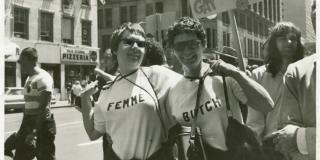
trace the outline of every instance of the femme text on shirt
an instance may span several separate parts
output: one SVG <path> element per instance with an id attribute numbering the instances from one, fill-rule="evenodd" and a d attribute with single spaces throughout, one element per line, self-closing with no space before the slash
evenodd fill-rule
<path id="1" fill-rule="evenodd" d="M 221 101 L 218 99 L 216 99 L 212 98 L 211 100 L 207 100 L 205 103 L 200 105 L 199 108 L 200 112 L 198 112 L 198 114 L 201 113 L 203 115 L 205 114 L 204 109 L 203 109 L 204 107 L 206 111 L 209 112 L 213 110 L 213 108 L 221 108 Z M 191 110 L 187 112 L 183 112 L 182 115 L 185 122 L 189 122 L 190 121 L 190 117 L 193 118 L 195 117 L 195 109 Z"/>
<path id="2" fill-rule="evenodd" d="M 108 103 L 108 106 L 107 111 L 108 111 L 112 108 L 116 109 L 114 110 L 129 108 L 131 106 L 133 106 L 140 103 L 144 102 L 145 100 L 142 95 L 143 94 L 137 94 L 139 95 L 135 95 L 123 100 L 115 102 L 112 102 Z"/>

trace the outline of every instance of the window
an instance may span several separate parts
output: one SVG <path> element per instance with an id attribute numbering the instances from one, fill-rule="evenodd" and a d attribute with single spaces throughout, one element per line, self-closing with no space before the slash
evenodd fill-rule
<path id="1" fill-rule="evenodd" d="M 5 77 L 4 75 L 5 83 L 5 87 L 15 87 L 16 85 L 16 63 L 14 62 L 5 62 Z"/>
<path id="2" fill-rule="evenodd" d="M 130 6 L 130 22 L 137 22 L 137 6 Z"/>
<path id="3" fill-rule="evenodd" d="M 64 43 L 73 44 L 74 42 L 74 22 L 73 18 L 69 17 L 63 17 L 62 20 L 62 42 Z"/>
<path id="4" fill-rule="evenodd" d="M 268 15 L 269 20 L 272 20 L 272 0 L 269 0 L 269 4 L 268 2 L 269 6 L 268 7 L 269 9 L 269 17 Z"/>
<path id="5" fill-rule="evenodd" d="M 82 23 L 82 43 L 83 45 L 87 45 L 91 46 L 91 21 L 83 20 Z"/>
<path id="6" fill-rule="evenodd" d="M 211 29 L 209 28 L 206 29 L 207 45 L 207 48 L 211 48 Z"/>
<path id="7" fill-rule="evenodd" d="M 259 7 L 258 12 L 259 10 L 259 15 L 262 16 L 263 14 L 263 2 L 259 2 Z"/>
<path id="8" fill-rule="evenodd" d="M 112 13 L 112 8 L 106 8 L 105 11 L 105 15 L 104 20 L 105 18 L 105 24 L 106 28 L 112 28 L 113 24 Z"/>
<path id="9" fill-rule="evenodd" d="M 81 0 L 81 4 L 84 5 L 89 6 L 90 5 L 89 1 L 91 0 Z"/>
<path id="10" fill-rule="evenodd" d="M 239 20 L 240 18 L 239 22 L 239 26 L 242 28 L 246 28 L 246 19 L 245 14 L 241 13 L 239 13 Z"/>
<path id="11" fill-rule="evenodd" d="M 14 7 L 14 36 L 17 37 L 21 38 L 28 39 L 28 29 L 29 21 L 28 17 L 29 11 L 30 10 L 22 8 Z"/>
<path id="12" fill-rule="evenodd" d="M 264 17 L 267 18 L 268 14 L 267 1 L 268 0 L 264 0 Z"/>
<path id="13" fill-rule="evenodd" d="M 126 22 L 128 22 L 127 15 L 127 8 L 128 7 L 124 6 L 120 8 L 120 23 L 122 24 Z"/>
<path id="14" fill-rule="evenodd" d="M 249 15 L 247 18 L 247 29 L 249 33 L 252 33 L 252 19 Z"/>
<path id="15" fill-rule="evenodd" d="M 103 54 L 105 50 L 109 48 L 111 48 L 110 42 L 111 36 L 112 35 L 103 35 L 102 38 L 102 52 Z"/>
<path id="16" fill-rule="evenodd" d="M 103 14 L 103 10 L 102 9 L 98 9 L 98 27 L 99 29 L 103 28 L 103 18 L 104 20 Z"/>
<path id="17" fill-rule="evenodd" d="M 264 29 L 264 33 L 266 37 L 269 35 L 269 27 L 266 25 Z"/>
<path id="18" fill-rule="evenodd" d="M 277 0 L 277 21 L 280 22 L 280 0 Z"/>
<path id="19" fill-rule="evenodd" d="M 188 0 L 181 0 L 181 4 L 182 16 L 188 16 Z"/>
<path id="20" fill-rule="evenodd" d="M 258 21 L 254 21 L 253 25 L 254 27 L 254 34 L 257 35 L 258 33 L 258 23 L 259 25 Z"/>
<path id="21" fill-rule="evenodd" d="M 252 44 L 252 40 L 250 39 L 248 39 L 248 57 L 252 57 L 253 55 L 253 49 L 252 46 L 253 48 Z"/>
<path id="22" fill-rule="evenodd" d="M 161 2 L 156 2 L 155 5 L 155 12 L 158 13 L 163 13 L 163 3 Z"/>
<path id="23" fill-rule="evenodd" d="M 223 32 L 223 46 L 230 46 L 230 34 L 226 32 Z"/>
<path id="24" fill-rule="evenodd" d="M 216 29 L 212 29 L 212 48 L 217 48 L 217 39 L 216 41 L 217 37 L 217 30 Z"/>
<path id="25" fill-rule="evenodd" d="M 254 3 L 253 6 L 253 10 L 256 14 L 258 10 L 257 9 L 257 3 Z"/>
<path id="26" fill-rule="evenodd" d="M 228 13 L 229 12 L 222 12 L 222 20 L 223 24 L 227 25 L 230 24 Z"/>
<path id="27" fill-rule="evenodd" d="M 146 16 L 150 16 L 149 15 L 153 14 L 153 7 L 152 3 L 148 3 L 147 5 L 146 3 Z"/>
<path id="28" fill-rule="evenodd" d="M 275 23 L 277 20 L 277 12 L 276 14 L 277 10 L 276 5 L 276 0 L 273 0 L 273 19 Z"/>
<path id="29" fill-rule="evenodd" d="M 247 51 L 247 41 L 245 37 L 243 39 L 243 49 L 244 55 L 246 58 L 248 54 Z"/>
<path id="30" fill-rule="evenodd" d="M 40 22 L 41 20 L 40 27 L 40 38 L 41 40 L 50 41 L 52 42 L 53 40 L 53 14 L 51 13 L 45 12 L 41 12 L 40 15 Z"/>
<path id="31" fill-rule="evenodd" d="M 256 41 L 254 41 L 254 57 L 259 57 L 259 43 Z"/>
<path id="32" fill-rule="evenodd" d="M 264 33 L 263 27 L 263 23 L 261 21 L 259 24 L 259 34 L 260 36 L 264 36 L 263 31 Z"/>

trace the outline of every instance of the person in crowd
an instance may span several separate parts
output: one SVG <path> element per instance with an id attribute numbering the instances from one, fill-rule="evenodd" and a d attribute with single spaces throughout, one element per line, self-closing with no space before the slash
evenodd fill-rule
<path id="1" fill-rule="evenodd" d="M 285 75 L 285 84 L 281 101 L 280 112 L 280 121 L 279 125 L 280 130 L 274 132 L 276 148 L 279 151 L 285 156 L 287 160 L 316 160 L 316 87 L 316 72 L 319 68 L 320 62 L 319 54 L 314 54 L 301 60 L 289 65 L 289 66 Z M 311 19 L 316 32 L 316 0 L 314 0 L 311 9 Z"/>
<path id="2" fill-rule="evenodd" d="M 145 49 L 146 55 L 145 53 L 144 59 L 141 65 L 142 66 L 160 65 L 162 65 L 166 62 L 163 49 L 160 44 L 156 41 L 152 39 L 149 40 L 146 40 L 146 45 Z"/>
<path id="3" fill-rule="evenodd" d="M 67 97 L 68 103 L 71 104 L 72 104 L 71 101 L 72 103 L 71 98 L 71 96 L 72 92 L 71 94 L 72 90 L 71 92 L 72 84 L 73 83 L 69 82 L 67 83 L 66 83 Z"/>
<path id="4" fill-rule="evenodd" d="M 73 94 L 75 95 L 75 105 L 79 107 L 80 109 L 81 107 L 81 100 L 80 95 L 83 90 L 83 89 L 82 85 L 81 85 L 79 80 L 76 80 L 74 85 L 73 85 L 71 89 Z"/>
<path id="5" fill-rule="evenodd" d="M 175 22 L 168 30 L 168 40 L 169 46 L 173 49 L 178 61 L 183 65 L 183 76 L 179 79 L 178 83 L 171 88 L 168 97 L 168 101 L 167 110 L 174 120 L 184 126 L 191 126 L 195 113 L 195 105 L 198 98 L 199 102 L 199 109 L 196 123 L 202 130 L 202 137 L 206 147 L 208 159 L 224 159 L 228 156 L 226 142 L 226 137 L 225 132 L 228 126 L 227 114 L 225 97 L 223 85 L 222 75 L 226 76 L 226 81 L 228 88 L 230 106 L 234 118 L 242 123 L 242 118 L 238 102 L 240 101 L 245 104 L 255 107 L 255 109 L 265 113 L 269 112 L 272 108 L 273 104 L 272 100 L 265 89 L 233 65 L 226 63 L 221 60 L 215 61 L 211 61 L 211 65 L 202 61 L 202 57 L 206 42 L 206 35 L 203 27 L 199 21 L 193 18 L 187 17 L 182 17 Z M 202 88 L 198 95 L 198 87 Z M 206 76 L 208 73 L 214 76 Z M 203 87 L 199 86 L 203 83 Z M 202 83 L 199 82 L 203 79 Z"/>
<path id="6" fill-rule="evenodd" d="M 20 128 L 13 138 L 14 142 L 15 142 L 14 146 L 16 150 L 13 159 L 16 160 L 31 160 L 35 157 L 39 160 L 55 160 L 55 145 L 54 143 L 56 131 L 55 121 L 52 114 L 50 110 L 51 104 L 51 98 L 53 90 L 53 80 L 49 73 L 37 66 L 38 58 L 38 54 L 35 48 L 28 47 L 23 49 L 20 55 L 18 62 L 21 66 L 21 72 L 28 75 L 24 88 L 23 92 L 25 101 L 25 109 L 23 115 L 23 119 Z"/>
<path id="7" fill-rule="evenodd" d="M 301 32 L 295 25 L 290 22 L 280 22 L 275 25 L 271 30 L 270 37 L 268 41 L 262 47 L 266 47 L 261 50 L 267 50 L 265 65 L 253 70 L 251 77 L 265 88 L 275 103 L 274 108 L 271 112 L 265 113 L 260 112 L 251 108 L 248 109 L 248 114 L 247 125 L 254 130 L 257 134 L 260 140 L 262 140 L 278 129 L 280 102 L 281 97 L 281 93 L 284 87 L 283 78 L 289 64 L 297 61 L 303 58 L 304 50 L 301 41 Z"/>
<path id="8" fill-rule="evenodd" d="M 168 93 L 170 86 L 174 84 L 180 76 L 176 73 L 162 66 L 140 67 L 144 57 L 146 44 L 145 39 L 145 33 L 143 29 L 139 24 L 133 23 L 125 23 L 113 32 L 111 40 L 111 51 L 116 57 L 119 68 L 119 75 L 115 77 L 113 81 L 105 88 L 101 90 L 99 98 L 93 110 L 90 98 L 97 90 L 93 87 L 82 94 L 82 112 L 84 127 L 90 139 L 94 141 L 106 133 L 111 136 L 113 155 L 108 156 L 111 158 L 120 159 L 139 159 L 162 160 L 173 159 L 164 143 L 167 139 L 167 134 L 166 127 L 170 124 L 164 111 L 166 97 Z"/>

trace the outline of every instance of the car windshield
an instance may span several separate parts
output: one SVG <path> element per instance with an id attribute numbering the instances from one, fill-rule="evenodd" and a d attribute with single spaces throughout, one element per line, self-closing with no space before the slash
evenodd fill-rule
<path id="1" fill-rule="evenodd" d="M 10 89 L 12 90 L 8 90 L 6 93 L 6 95 L 22 95 L 22 89 Z"/>

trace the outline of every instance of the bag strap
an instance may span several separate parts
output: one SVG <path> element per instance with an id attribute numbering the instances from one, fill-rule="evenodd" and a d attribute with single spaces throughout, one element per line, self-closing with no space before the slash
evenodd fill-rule
<path id="1" fill-rule="evenodd" d="M 229 98 L 227 89 L 227 85 L 226 81 L 225 76 L 222 76 L 223 81 L 223 85 L 224 91 L 225 99 L 227 110 L 227 116 L 229 117 L 233 117 L 233 114 L 230 107 Z"/>

